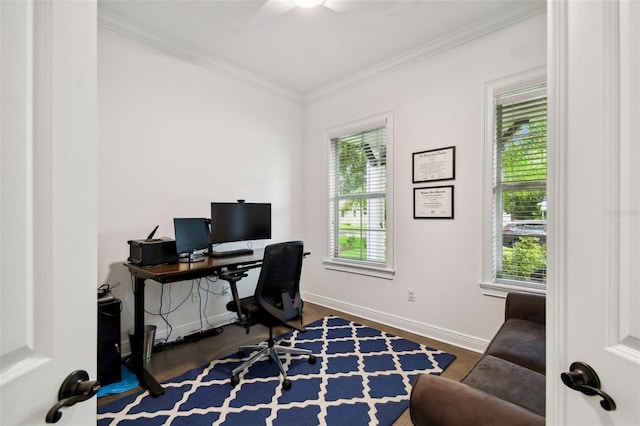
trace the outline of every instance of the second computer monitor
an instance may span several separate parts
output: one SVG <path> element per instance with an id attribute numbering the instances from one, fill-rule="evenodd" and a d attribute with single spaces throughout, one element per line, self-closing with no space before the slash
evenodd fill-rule
<path id="1" fill-rule="evenodd" d="M 246 203 L 242 202 L 234 203 L 229 203 L 211 202 L 211 242 L 215 244 L 229 242 L 259 240 L 271 238 L 271 203 Z"/>
<path id="2" fill-rule="evenodd" d="M 205 218 L 174 218 L 174 226 L 177 251 L 179 255 L 190 254 L 200 250 L 209 250 L 209 231 L 208 220 Z"/>

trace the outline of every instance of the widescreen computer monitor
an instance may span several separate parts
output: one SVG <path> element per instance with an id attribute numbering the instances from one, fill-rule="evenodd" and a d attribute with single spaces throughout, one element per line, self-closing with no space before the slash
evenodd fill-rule
<path id="1" fill-rule="evenodd" d="M 242 202 L 232 203 L 211 202 L 211 242 L 215 244 L 240 241 L 248 241 L 266 239 L 271 239 L 271 203 L 246 203 Z"/>
<path id="2" fill-rule="evenodd" d="M 196 251 L 209 249 L 209 232 L 208 219 L 204 218 L 174 218 L 174 222 L 175 238 L 178 255 L 188 254 L 189 261 L 194 261 L 194 256 Z"/>

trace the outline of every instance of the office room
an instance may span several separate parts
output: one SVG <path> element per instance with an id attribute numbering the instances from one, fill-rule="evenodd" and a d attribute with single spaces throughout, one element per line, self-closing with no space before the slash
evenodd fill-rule
<path id="1" fill-rule="evenodd" d="M 333 303 L 385 322 L 397 318 L 436 333 L 440 329 L 466 346 L 479 350 L 501 322 L 503 300 L 483 296 L 479 288 L 482 191 L 482 152 L 484 83 L 489 81 L 546 65 L 546 18 L 543 10 L 526 19 L 370 81 L 304 105 L 254 87 L 104 27 L 98 29 L 100 201 L 99 282 L 123 284 L 116 294 L 131 300 L 129 272 L 121 264 L 128 254 L 127 240 L 144 237 L 158 224 L 157 236 L 173 237 L 173 218 L 209 216 L 209 202 L 244 200 L 273 203 L 273 241 L 303 239 L 311 255 L 303 267 L 303 294 L 324 304 Z M 327 256 L 327 143 L 323 139 L 328 129 L 389 111 L 394 111 L 394 274 L 392 280 L 326 270 L 322 262 Z M 456 197 L 455 220 L 423 221 L 413 219 L 411 164 L 412 152 L 456 145 Z M 176 325 L 196 320 L 188 308 L 171 314 Z M 452 299 L 468 316 L 452 315 L 449 307 L 441 301 Z M 226 316 L 223 300 L 210 300 L 210 310 Z M 407 303 L 407 287 L 416 289 L 416 302 Z M 146 295 L 149 300 L 159 296 L 159 289 L 150 285 Z"/>
<path id="2" fill-rule="evenodd" d="M 124 301 L 123 330 L 132 324 L 133 298 L 129 271 L 121 265 L 128 252 L 127 239 L 142 238 L 158 224 L 157 236 L 173 237 L 173 217 L 207 217 L 210 201 L 271 202 L 273 207 L 272 242 L 302 239 L 311 255 L 304 260 L 301 290 L 304 300 L 481 352 L 504 319 L 504 299 L 485 296 L 479 286 L 482 196 L 483 114 L 485 82 L 546 66 L 546 15 L 543 9 L 528 10 L 513 24 L 495 20 L 499 30 L 486 30 L 463 43 L 432 54 L 375 78 L 301 102 L 222 74 L 111 29 L 109 23 L 98 29 L 100 204 L 99 266 L 101 283 L 122 283 L 113 293 Z M 327 257 L 328 189 L 327 130 L 391 111 L 393 122 L 393 258 L 392 275 L 383 278 L 328 269 L 323 262 Z M 456 193 L 455 220 L 413 220 L 413 192 L 411 160 L 413 152 L 456 146 L 456 177 L 454 181 Z M 170 299 L 165 288 L 151 283 L 146 286 L 146 311 L 158 313 L 161 290 L 165 298 L 163 310 L 188 296 L 192 286 L 172 284 Z M 200 327 L 199 313 L 190 299 L 169 316 L 173 339 Z M 206 312 L 210 323 L 217 326 L 234 318 L 224 308 L 230 297 L 209 295 Z M 158 325 L 156 338 L 163 339 L 168 331 L 161 317 L 147 315 L 146 323 Z M 258 271 L 237 284 L 240 292 L 252 292 Z M 415 302 L 407 301 L 408 288 L 415 289 Z M 224 282 L 211 286 L 219 293 Z M 448 304 L 446 300 L 455 300 L 455 310 Z"/>
<path id="3" fill-rule="evenodd" d="M 565 81 L 561 37 L 574 41 L 589 30 L 568 35 L 565 29 L 567 9 L 572 19 L 601 19 L 601 12 L 536 1 L 486 2 L 492 6 L 504 3 L 504 12 L 442 32 L 438 38 L 332 81 L 317 76 L 315 87 L 302 89 L 293 78 L 289 87 L 195 49 L 182 40 L 135 22 L 136 12 L 125 18 L 117 2 L 96 2 L 96 22 L 86 33 L 95 36 L 95 76 L 96 142 L 89 154 L 95 201 L 95 285 L 121 301 L 120 320 L 121 353 L 125 356 L 131 352 L 130 335 L 135 320 L 134 279 L 125 264 L 130 254 L 129 240 L 145 239 L 157 225 L 154 238 L 174 238 L 174 218 L 209 218 L 211 202 L 271 203 L 271 239 L 223 244 L 221 250 L 250 247 L 258 251 L 272 243 L 303 240 L 305 253 L 300 280 L 300 296 L 315 309 L 419 338 L 481 357 L 505 321 L 505 298 L 510 291 L 547 296 L 547 337 L 553 319 L 576 325 L 557 310 L 567 305 L 568 294 L 547 286 L 552 279 L 572 271 L 558 266 L 561 261 L 584 262 L 584 258 L 566 254 L 568 247 L 579 247 L 579 232 L 571 229 L 572 241 L 553 243 L 555 270 L 545 271 L 547 285 L 496 285 L 491 264 L 491 192 L 487 193 L 487 142 L 490 95 L 505 92 L 504 87 L 531 82 Z M 386 208 L 384 212 L 385 243 L 383 264 L 357 266 L 335 257 L 330 196 L 332 140 L 379 122 L 385 122 Z M 163 345 L 205 328 L 220 328 L 222 335 L 237 327 L 237 315 L 226 308 L 231 299 L 228 282 L 215 278 L 162 284 L 146 281 L 144 323 L 155 326 L 155 339 L 162 351 L 185 350 Z M 599 425 L 597 397 L 588 397 L 564 387 L 559 378 L 576 356 L 565 348 L 561 355 L 547 350 L 547 378 L 554 374 L 554 385 L 547 384 L 547 423 L 571 418 Z M 587 201 L 580 199 L 565 201 L 559 193 L 581 187 L 561 174 L 558 164 L 580 148 L 571 145 L 567 152 L 551 146 L 549 172 L 559 183 L 549 184 L 549 215 L 559 206 L 579 208 Z M 453 173 L 445 179 L 416 179 L 416 154 L 449 151 Z M 632 396 L 620 395 L 619 377 L 599 364 L 596 368 L 621 409 L 605 412 L 616 425 L 637 417 L 637 409 L 624 404 Z M 419 216 L 416 192 L 434 187 L 451 190 L 446 217 Z M 624 198 L 638 188 L 637 175 L 623 176 L 623 195 L 606 210 L 620 212 L 623 230 L 637 228 L 637 200 Z M 238 283 L 240 298 L 252 295 L 261 272 L 257 267 Z M 616 357 L 636 365 L 635 329 L 632 325 L 628 355 Z M 629 7 L 631 19 L 639 19 L 636 5 L 624 1 L 608 12 L 612 16 Z M 619 98 L 621 112 L 638 107 L 634 85 L 631 100 Z M 569 332 L 553 321 L 554 339 Z M 593 412 L 584 418 L 574 412 L 586 404 Z M 563 91 L 565 102 L 580 105 L 580 99 Z M 623 131 L 619 152 L 638 153 L 626 145 Z M 412 424 L 405 406 L 398 424 Z M 62 414 L 77 420 L 76 408 L 64 408 Z M 602 31 L 609 34 L 619 28 L 609 20 Z M 560 225 L 566 225 L 566 213 L 555 210 Z M 629 262 L 622 264 L 634 277 L 638 269 Z M 286 39 L 281 46 L 264 46 L 266 57 L 270 49 L 286 49 Z M 243 342 L 252 341 L 253 326 L 247 335 L 240 331 Z M 355 207 L 343 214 L 371 214 Z M 621 280 L 620 289 L 633 289 L 629 280 Z M 634 316 L 620 318 L 620 324 L 634 323 Z M 560 234 L 558 228 L 546 231 L 549 239 Z M 159 12 L 159 23 L 175 18 Z M 559 125 L 548 136 L 559 138 Z M 573 141 L 577 132 L 564 128 Z M 483 0 L 467 2 L 476 8 Z M 92 374 L 96 367 L 82 366 Z M 155 2 L 140 2 L 143 8 Z"/>

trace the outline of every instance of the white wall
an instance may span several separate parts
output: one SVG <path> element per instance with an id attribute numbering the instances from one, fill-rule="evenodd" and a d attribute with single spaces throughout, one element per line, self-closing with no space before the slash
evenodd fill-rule
<path id="1" fill-rule="evenodd" d="M 123 345 L 127 346 L 126 333 L 133 323 L 133 297 L 130 274 L 123 265 L 129 254 L 128 240 L 144 238 L 158 224 L 157 236 L 173 237 L 173 217 L 210 217 L 210 202 L 243 200 L 272 203 L 273 240 L 301 239 L 303 230 L 302 143 L 302 107 L 101 27 L 98 36 L 99 190 L 99 235 L 98 284 L 120 284 L 113 293 L 125 303 L 122 317 Z M 198 304 L 191 302 L 191 282 L 183 282 L 164 286 L 163 312 L 174 308 L 186 297 L 186 304 L 168 317 L 175 331 L 171 339 L 200 326 Z M 210 295 L 207 315 L 217 322 L 228 319 L 224 306 L 231 297 Z M 148 282 L 146 286 L 146 310 L 157 313 L 160 307 L 161 284 Z M 146 323 L 158 325 L 158 337 L 164 337 L 165 324 L 158 316 L 146 314 Z M 255 273 L 245 280 L 242 287 L 252 291 L 257 277 Z M 210 289 L 220 293 L 223 283 L 214 283 Z"/>
<path id="2" fill-rule="evenodd" d="M 481 351 L 503 320 L 504 300 L 482 295 L 478 283 L 481 275 L 481 233 L 484 115 L 484 87 L 488 81 L 546 65 L 546 16 L 541 14 L 502 30 L 480 38 L 329 98 L 310 104 L 305 111 L 305 192 L 309 194 L 305 208 L 305 243 L 314 254 L 305 264 L 305 298 L 310 300 Z M 395 279 L 389 280 L 325 270 L 320 260 L 328 254 L 327 233 L 327 142 L 324 137 L 327 129 L 389 110 L 394 111 L 395 203 L 394 207 L 395 233 Z M 412 184 L 412 152 L 456 145 L 456 180 L 433 184 L 455 185 L 455 220 L 413 220 L 413 188 L 421 186 Z M 407 288 L 415 288 L 416 302 L 407 301 Z"/>

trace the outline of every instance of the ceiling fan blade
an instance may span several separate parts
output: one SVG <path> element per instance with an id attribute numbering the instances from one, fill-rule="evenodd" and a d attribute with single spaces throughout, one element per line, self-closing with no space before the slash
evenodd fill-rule
<path id="1" fill-rule="evenodd" d="M 338 13 L 349 13 L 361 11 L 368 11 L 373 10 L 388 9 L 394 6 L 397 0 L 371 0 L 367 1 L 345 0 L 325 0 L 321 5 Z"/>
<path id="2" fill-rule="evenodd" d="M 296 7 L 294 2 L 290 0 L 266 0 L 257 13 L 251 20 L 250 24 L 259 26 L 288 12 Z"/>

